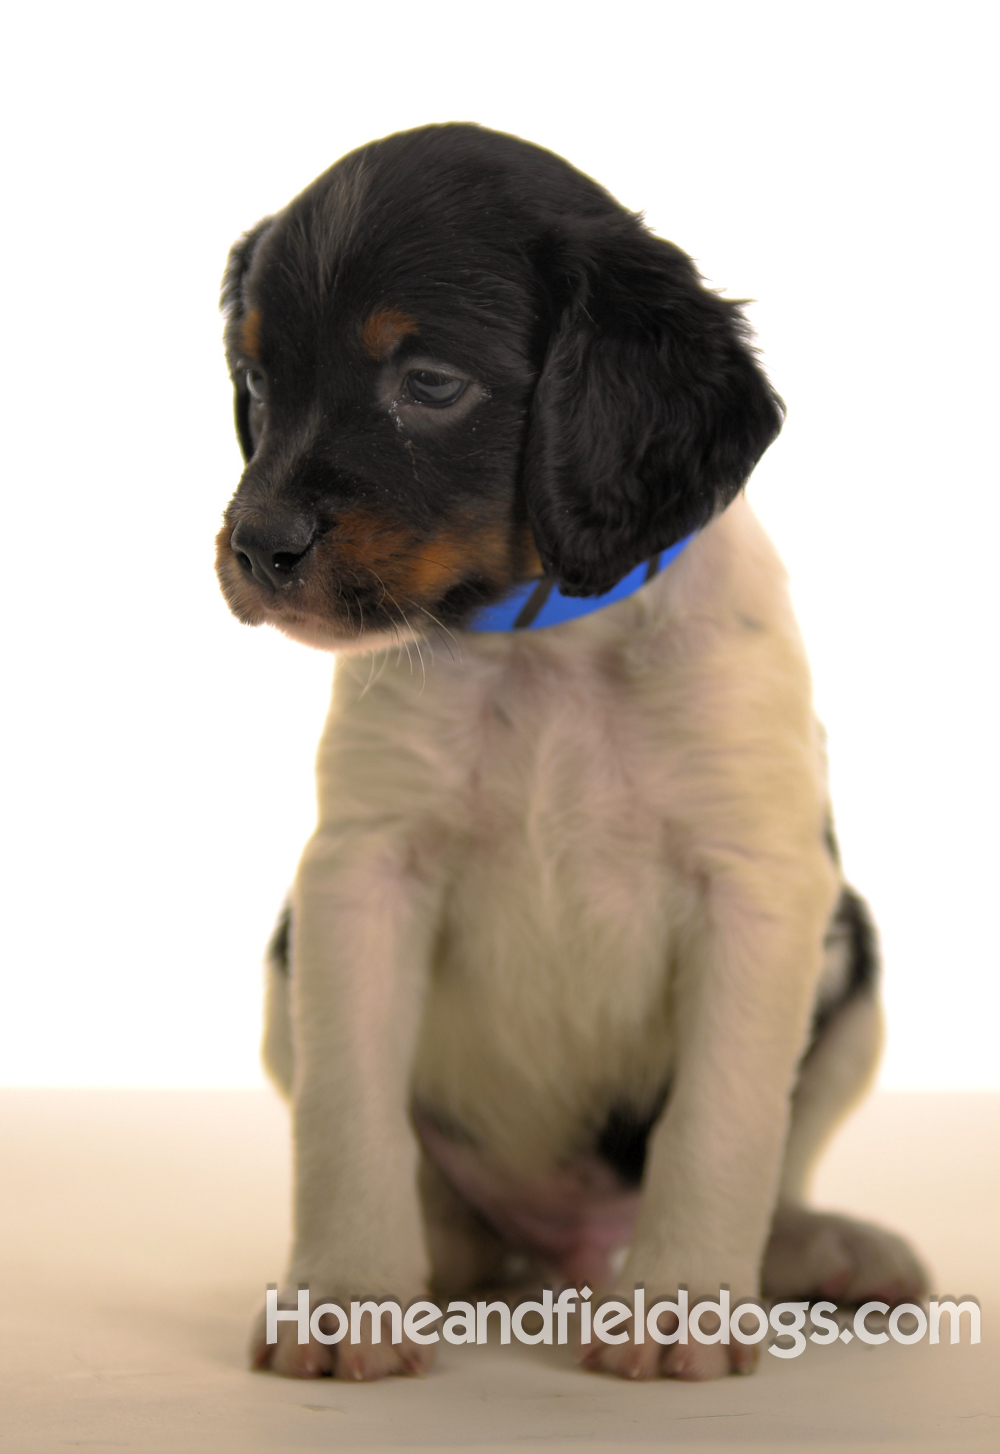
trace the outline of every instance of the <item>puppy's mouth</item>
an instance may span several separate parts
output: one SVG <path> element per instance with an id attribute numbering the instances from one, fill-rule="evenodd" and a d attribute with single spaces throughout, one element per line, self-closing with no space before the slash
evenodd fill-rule
<path id="1" fill-rule="evenodd" d="M 496 528 L 480 526 L 462 526 L 425 537 L 358 511 L 309 541 L 302 553 L 247 548 L 239 520 L 227 520 L 216 539 L 216 571 L 229 610 L 245 625 L 269 624 L 302 643 L 325 650 L 373 649 L 452 629 L 478 605 L 495 598 L 513 583 L 509 547 Z"/>

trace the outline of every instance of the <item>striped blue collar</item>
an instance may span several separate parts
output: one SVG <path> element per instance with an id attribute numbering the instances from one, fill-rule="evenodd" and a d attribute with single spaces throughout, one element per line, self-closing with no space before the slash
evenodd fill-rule
<path id="1" fill-rule="evenodd" d="M 639 565 L 607 592 L 599 596 L 573 597 L 563 595 L 554 581 L 548 578 L 519 585 L 498 602 L 480 609 L 465 626 L 465 630 L 480 632 L 503 632 L 546 628 L 588 615 L 633 594 L 677 558 L 694 537 L 692 534 Z"/>

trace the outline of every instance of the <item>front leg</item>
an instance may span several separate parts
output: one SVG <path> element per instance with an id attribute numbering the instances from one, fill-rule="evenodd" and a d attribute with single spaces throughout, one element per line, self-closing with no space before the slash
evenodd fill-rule
<path id="1" fill-rule="evenodd" d="M 824 933 L 838 886 L 830 865 L 820 849 L 795 861 L 722 864 L 705 880 L 703 920 L 678 968 L 675 987 L 678 1057 L 669 1103 L 650 1140 L 641 1209 L 631 1253 L 619 1283 L 624 1295 L 644 1284 L 648 1307 L 655 1297 L 672 1297 L 685 1285 L 692 1297 L 717 1297 L 720 1287 L 730 1287 L 733 1303 L 758 1294 L 761 1262 L 776 1198 L 796 1067 L 805 1042 Z M 756 1349 L 738 1343 L 657 1345 L 647 1334 L 645 1344 L 586 1348 L 583 1361 L 624 1376 L 649 1378 L 660 1372 L 683 1378 L 712 1378 L 733 1368 L 752 1368 Z"/>
<path id="2" fill-rule="evenodd" d="M 405 1304 L 426 1291 L 429 1269 L 418 1196 L 418 1150 L 408 1114 L 410 1077 L 440 896 L 440 875 L 428 870 L 413 833 L 398 826 L 362 831 L 321 830 L 306 849 L 293 895 L 291 996 L 295 1067 L 292 1101 L 294 1136 L 294 1243 L 282 1300 L 294 1305 L 297 1288 L 308 1285 L 312 1302 L 391 1297 Z M 358 1378 L 417 1369 L 428 1350 L 408 1345 L 297 1344 L 294 1324 L 281 1322 L 276 1348 L 267 1349 L 258 1331 L 253 1361 L 286 1374 L 308 1377 L 331 1371 Z"/>

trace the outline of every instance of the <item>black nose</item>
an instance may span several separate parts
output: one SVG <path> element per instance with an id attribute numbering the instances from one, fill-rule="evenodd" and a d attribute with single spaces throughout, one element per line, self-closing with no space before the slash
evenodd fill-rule
<path id="1" fill-rule="evenodd" d="M 315 536 L 315 526 L 310 522 L 299 519 L 283 520 L 280 525 L 255 525 L 241 520 L 234 529 L 231 539 L 231 546 L 241 565 L 261 583 L 279 589 L 288 586 L 294 579 L 295 568 L 308 552 Z"/>

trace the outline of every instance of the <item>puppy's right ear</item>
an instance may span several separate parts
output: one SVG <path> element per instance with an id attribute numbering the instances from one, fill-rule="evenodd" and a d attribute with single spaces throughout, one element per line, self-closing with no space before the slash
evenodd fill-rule
<path id="1" fill-rule="evenodd" d="M 220 305 L 225 321 L 225 344 L 230 373 L 234 386 L 234 416 L 237 435 L 244 460 L 249 461 L 255 451 L 249 425 L 250 396 L 246 382 L 246 366 L 254 361 L 247 347 L 246 329 L 248 310 L 244 284 L 258 246 L 273 222 L 273 217 L 267 217 L 241 236 L 230 250 L 222 283 Z"/>

